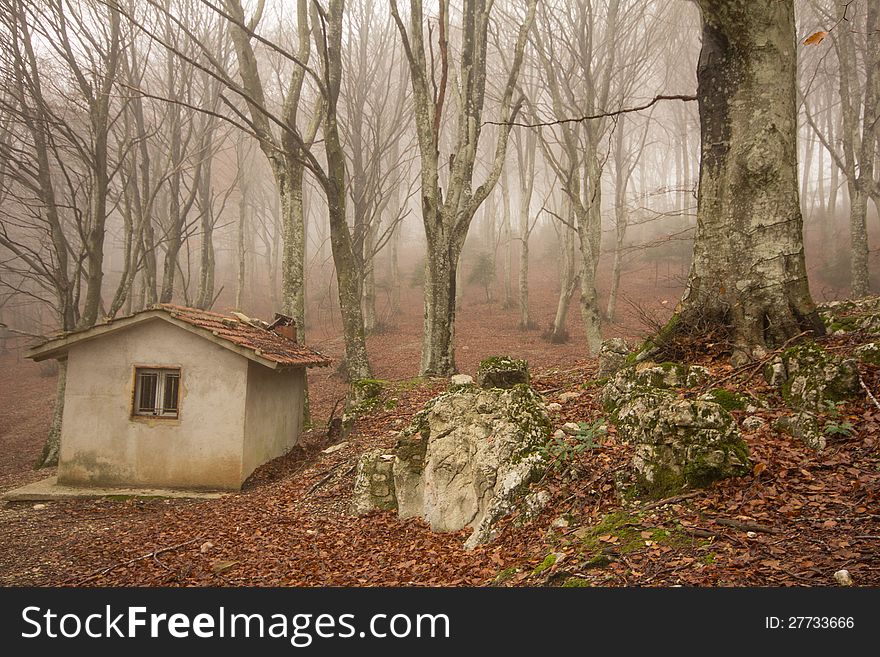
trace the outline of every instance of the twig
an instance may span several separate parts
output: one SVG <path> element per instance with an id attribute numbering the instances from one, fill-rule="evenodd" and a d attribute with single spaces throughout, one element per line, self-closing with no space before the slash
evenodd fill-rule
<path id="1" fill-rule="evenodd" d="M 870 390 L 864 381 L 860 374 L 859 377 L 859 382 L 861 386 L 867 394 L 869 398 L 878 409 L 880 409 L 880 403 Z"/>
<path id="2" fill-rule="evenodd" d="M 117 568 L 126 566 L 139 561 L 153 557 L 154 558 L 163 553 L 175 550 L 182 547 L 196 542 L 202 540 L 202 536 L 174 545 L 158 549 L 138 557 L 122 562 L 117 563 L 97 571 L 76 582 L 75 585 L 79 586 Z M 72 581 L 68 580 L 65 583 Z"/>
<path id="3" fill-rule="evenodd" d="M 345 461 L 341 461 L 341 462 L 332 467 L 326 472 L 325 476 L 320 479 L 317 483 L 313 485 L 301 499 L 303 500 L 309 497 L 313 493 L 321 486 L 327 481 L 331 478 L 334 473 Z"/>
<path id="4" fill-rule="evenodd" d="M 674 503 L 695 497 L 703 494 L 703 491 L 695 491 L 688 493 L 674 496 L 649 503 L 639 508 L 639 511 L 642 512 L 668 504 Z"/>
<path id="5" fill-rule="evenodd" d="M 482 125 L 515 126 L 529 128 L 547 127 L 552 126 L 571 123 L 578 123 L 601 118 L 615 117 L 623 114 L 642 111 L 651 107 L 658 102 L 668 100 L 677 100 L 688 102 L 697 100 L 696 95 L 687 95 L 680 94 L 676 95 L 658 95 L 648 102 L 642 105 L 609 112 L 604 112 L 596 114 L 573 118 L 566 118 L 547 122 L 529 123 L 510 121 L 505 122 L 489 121 L 484 121 Z"/>
<path id="6" fill-rule="evenodd" d="M 748 531 L 758 532 L 772 534 L 783 534 L 781 530 L 768 526 L 750 523 L 741 522 L 736 520 L 720 518 L 713 519 L 716 524 L 727 526 L 737 529 Z"/>

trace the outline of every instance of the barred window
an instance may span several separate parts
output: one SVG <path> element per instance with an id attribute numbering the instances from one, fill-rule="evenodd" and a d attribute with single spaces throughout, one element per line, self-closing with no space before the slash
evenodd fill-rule
<path id="1" fill-rule="evenodd" d="M 139 416 L 150 416 L 170 418 L 178 418 L 180 369 L 136 368 L 136 379 L 133 414 Z"/>

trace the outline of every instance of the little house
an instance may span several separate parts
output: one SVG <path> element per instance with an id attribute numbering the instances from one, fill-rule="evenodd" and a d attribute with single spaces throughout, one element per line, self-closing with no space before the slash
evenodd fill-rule
<path id="1" fill-rule="evenodd" d="M 28 356 L 38 362 L 49 358 L 68 359 L 57 483 L 72 486 L 236 490 L 258 466 L 286 452 L 298 442 L 301 429 L 307 367 L 330 365 L 330 358 L 297 343 L 293 320 L 280 314 L 269 324 L 237 313 L 231 316 L 163 303 L 141 312 L 57 337 L 30 350 Z"/>

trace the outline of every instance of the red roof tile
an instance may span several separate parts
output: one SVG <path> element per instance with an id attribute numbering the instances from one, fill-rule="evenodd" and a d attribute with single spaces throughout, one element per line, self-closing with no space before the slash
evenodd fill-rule
<path id="1" fill-rule="evenodd" d="M 253 351 L 261 358 L 286 366 L 329 366 L 332 362 L 330 358 L 293 340 L 274 331 L 241 320 L 236 317 L 198 309 L 170 304 L 159 304 L 151 309 L 167 311 L 174 318 L 210 332 L 216 337 Z"/>

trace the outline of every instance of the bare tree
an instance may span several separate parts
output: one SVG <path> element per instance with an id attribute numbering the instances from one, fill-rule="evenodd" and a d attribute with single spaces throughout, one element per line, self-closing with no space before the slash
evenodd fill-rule
<path id="1" fill-rule="evenodd" d="M 431 31 L 427 43 L 424 37 L 426 18 L 421 0 L 411 0 L 409 6 L 409 28 L 403 21 L 396 0 L 391 0 L 391 11 L 400 33 L 413 87 L 413 110 L 421 160 L 422 217 L 428 246 L 424 292 L 425 320 L 421 373 L 427 375 L 448 375 L 456 370 L 454 352 L 454 322 L 456 310 L 456 277 L 461 250 L 476 211 L 498 181 L 505 158 L 509 126 L 499 129 L 490 171 L 483 183 L 475 187 L 474 176 L 482 128 L 486 86 L 488 32 L 494 2 L 485 0 L 464 0 L 461 13 L 461 43 L 457 71 L 453 68 L 456 132 L 448 161 L 445 195 L 441 187 L 441 133 L 452 59 L 450 47 L 450 8 L 447 0 L 440 0 L 437 22 L 437 44 L 439 55 L 439 83 L 436 76 Z M 527 37 L 534 19 L 536 0 L 529 0 L 513 49 L 512 63 L 502 91 L 499 111 L 501 122 L 508 122 L 520 106 L 514 95 Z"/>

